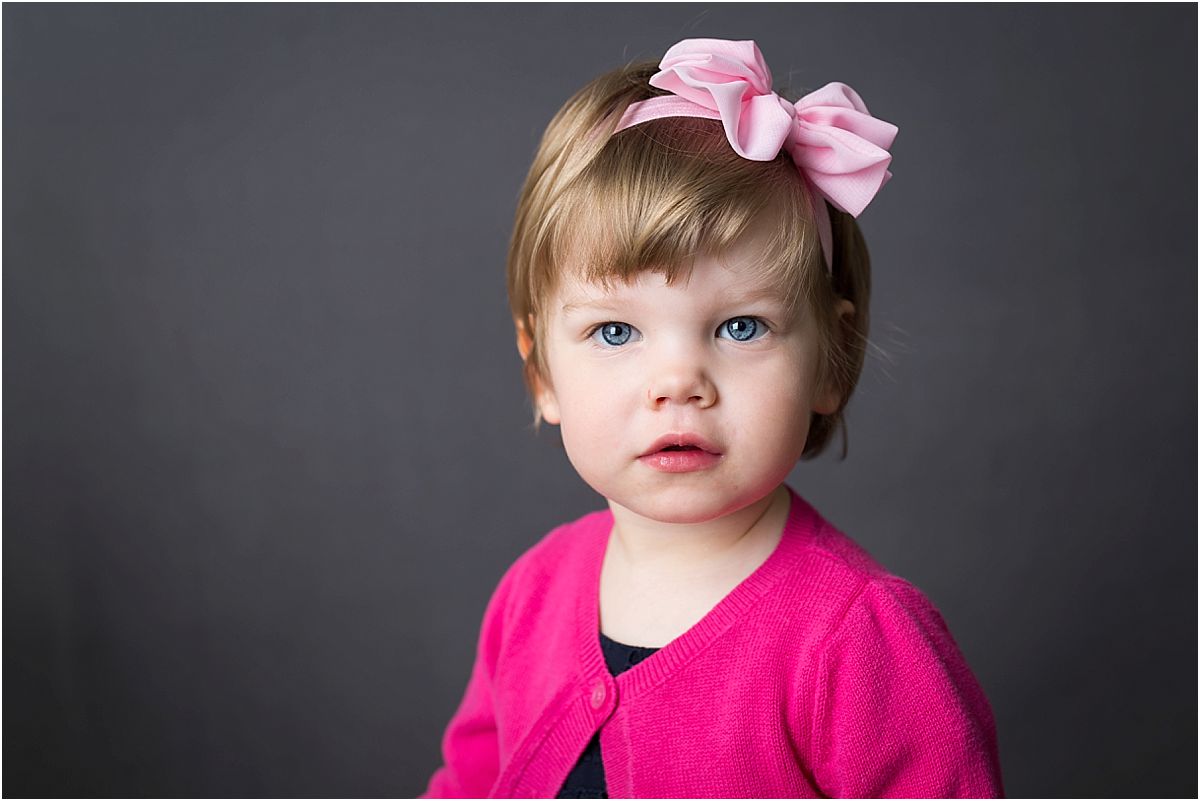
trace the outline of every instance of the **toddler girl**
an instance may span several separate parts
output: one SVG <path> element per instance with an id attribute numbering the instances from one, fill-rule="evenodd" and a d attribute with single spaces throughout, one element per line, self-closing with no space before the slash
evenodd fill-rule
<path id="1" fill-rule="evenodd" d="M 501 579 L 486 608 L 470 682 L 442 741 L 444 764 L 432 777 L 424 797 L 997 797 L 1002 791 L 992 710 L 937 610 L 912 584 L 890 574 L 784 482 L 799 459 L 819 455 L 838 429 L 864 360 L 869 292 L 869 258 L 855 219 L 887 179 L 895 126 L 872 117 L 851 87 L 833 82 L 792 104 L 772 92 L 770 72 L 754 42 L 691 38 L 674 45 L 659 64 L 634 65 L 596 78 L 570 99 L 549 124 L 521 194 L 508 262 L 508 283 L 518 345 L 538 423 L 558 424 L 569 462 L 609 506 L 554 529 L 514 562 Z"/>

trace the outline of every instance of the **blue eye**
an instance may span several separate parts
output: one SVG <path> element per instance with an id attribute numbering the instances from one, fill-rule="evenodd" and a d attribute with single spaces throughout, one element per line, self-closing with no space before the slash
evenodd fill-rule
<path id="1" fill-rule="evenodd" d="M 753 340 L 760 330 L 766 333 L 766 326 L 761 321 L 754 317 L 743 316 L 732 318 L 721 325 L 720 332 L 728 332 L 733 340 L 744 342 Z"/>
<path id="2" fill-rule="evenodd" d="M 741 316 L 727 320 L 718 330 L 718 338 L 729 338 L 741 342 L 749 342 L 760 338 L 770 330 L 768 324 L 759 318 L 751 316 Z M 633 339 L 637 329 L 626 323 L 615 321 L 608 321 L 593 328 L 588 336 L 599 347 L 618 348 L 627 344 Z"/>
<path id="3" fill-rule="evenodd" d="M 597 333 L 601 336 L 603 342 L 610 346 L 618 347 L 627 343 L 630 339 L 634 330 L 633 327 L 626 323 L 609 321 L 600 325 L 592 332 L 591 336 L 594 340 Z"/>

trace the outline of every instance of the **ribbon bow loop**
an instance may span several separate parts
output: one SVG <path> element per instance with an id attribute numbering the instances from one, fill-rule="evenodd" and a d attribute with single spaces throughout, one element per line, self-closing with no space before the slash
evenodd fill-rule
<path id="1" fill-rule="evenodd" d="M 826 199 L 840 210 L 858 217 L 891 176 L 887 168 L 892 158 L 888 150 L 898 132 L 897 126 L 871 116 L 858 94 L 844 83 L 832 82 L 796 101 L 796 125 L 787 145 L 793 160 Z"/>
<path id="2" fill-rule="evenodd" d="M 757 161 L 769 161 L 777 156 L 789 135 L 795 115 L 784 109 L 771 89 L 772 75 L 754 41 L 732 41 L 713 39 L 687 39 L 676 44 L 668 50 L 660 64 L 660 71 L 649 80 L 650 86 L 669 91 L 703 108 L 716 111 L 723 123 L 727 137 L 735 151 L 744 158 Z"/>

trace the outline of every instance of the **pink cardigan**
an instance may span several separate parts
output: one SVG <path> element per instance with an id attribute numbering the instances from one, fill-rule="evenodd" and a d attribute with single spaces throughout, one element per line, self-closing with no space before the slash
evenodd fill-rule
<path id="1" fill-rule="evenodd" d="M 516 560 L 501 579 L 485 610 L 473 669 L 463 698 L 441 741 L 444 763 L 433 775 L 423 797 L 553 798 L 597 729 L 609 797 L 1000 797 L 1003 793 L 993 715 L 986 698 L 937 610 L 915 586 L 888 573 L 790 488 L 791 505 L 783 538 L 769 558 L 692 628 L 615 679 L 607 670 L 599 642 L 598 591 L 600 567 L 612 525 L 611 511 L 595 512 L 553 530 Z"/>

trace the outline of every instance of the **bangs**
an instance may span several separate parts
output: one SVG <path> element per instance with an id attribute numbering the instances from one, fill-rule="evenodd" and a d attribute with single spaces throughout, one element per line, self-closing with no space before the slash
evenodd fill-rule
<path id="1" fill-rule="evenodd" d="M 753 259 L 751 270 L 795 314 L 812 295 L 816 282 L 825 272 L 810 196 L 796 167 L 785 152 L 769 163 L 742 158 L 730 146 L 720 121 L 694 118 L 665 118 L 640 124 L 613 135 L 574 180 L 564 187 L 541 231 L 541 248 L 534 254 L 534 298 L 548 299 L 562 274 L 611 289 L 615 283 L 629 283 L 647 270 L 664 274 L 668 286 L 688 274 L 695 259 L 704 255 L 721 256 L 749 233 L 764 232 L 763 246 Z"/>

